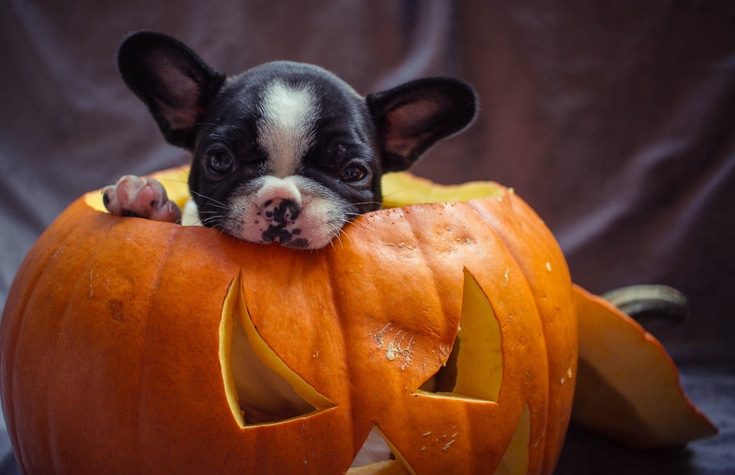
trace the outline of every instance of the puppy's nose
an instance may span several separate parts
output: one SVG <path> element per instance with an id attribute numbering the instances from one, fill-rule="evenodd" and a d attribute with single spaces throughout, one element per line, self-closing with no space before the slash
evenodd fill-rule
<path id="1" fill-rule="evenodd" d="M 263 203 L 262 207 L 265 218 L 277 224 L 289 224 L 295 222 L 300 212 L 300 208 L 296 202 L 292 200 L 276 198 L 274 199 L 270 199 Z"/>

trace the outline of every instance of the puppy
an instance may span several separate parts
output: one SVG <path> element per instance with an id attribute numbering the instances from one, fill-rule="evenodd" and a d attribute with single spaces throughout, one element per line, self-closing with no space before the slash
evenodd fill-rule
<path id="1" fill-rule="evenodd" d="M 266 63 L 229 78 L 211 68 L 184 44 L 163 34 L 141 31 L 126 38 L 118 51 L 118 66 L 125 83 L 146 104 L 168 142 L 192 152 L 192 161 L 189 182 L 191 198 L 183 213 L 166 196 L 164 188 L 153 179 L 128 176 L 103 190 L 105 206 L 112 214 L 138 216 L 156 220 L 211 226 L 242 240 L 258 243 L 275 243 L 293 248 L 318 249 L 328 244 L 353 217 L 381 208 L 381 174 L 408 169 L 433 143 L 466 127 L 476 115 L 476 94 L 465 82 L 447 78 L 419 79 L 364 98 L 338 77 L 314 65 L 282 61 Z"/>

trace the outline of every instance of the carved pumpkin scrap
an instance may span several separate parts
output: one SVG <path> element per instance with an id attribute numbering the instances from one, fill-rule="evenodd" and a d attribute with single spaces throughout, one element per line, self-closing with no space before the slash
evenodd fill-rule
<path id="1" fill-rule="evenodd" d="M 25 473 L 455 473 L 460 466 L 463 473 L 551 473 L 558 457 L 571 412 L 577 361 L 577 329 L 574 293 L 563 256 L 542 221 L 511 190 L 482 182 L 459 188 L 438 188 L 405 175 L 390 175 L 385 194 L 399 207 L 366 214 L 347 227 L 335 245 L 314 253 L 243 243 L 211 229 L 112 216 L 103 212 L 98 194 L 89 194 L 74 202 L 37 241 L 19 270 L 4 311 L 0 331 L 0 372 L 3 408 L 18 462 Z M 383 439 L 392 456 L 364 467 L 352 466 L 369 434 Z M 161 173 L 170 195 L 186 200 L 185 170 Z M 409 202 L 451 201 L 408 206 Z"/>
<path id="2" fill-rule="evenodd" d="M 695 407 L 682 391 L 676 366 L 657 339 L 647 332 L 636 322 L 603 299 L 575 286 L 575 299 L 579 313 L 580 361 L 572 420 L 619 443 L 638 448 L 654 448 L 681 445 L 693 440 L 713 436 L 718 429 Z"/>

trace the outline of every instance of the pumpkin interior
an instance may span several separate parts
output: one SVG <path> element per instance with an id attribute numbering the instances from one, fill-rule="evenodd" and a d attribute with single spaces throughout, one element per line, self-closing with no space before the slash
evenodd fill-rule
<path id="1" fill-rule="evenodd" d="M 507 188 L 493 182 L 469 182 L 458 185 L 438 185 L 430 181 L 412 175 L 408 173 L 388 173 L 382 178 L 383 200 L 383 208 L 389 208 L 400 207 L 414 204 L 448 202 L 464 202 L 474 199 L 493 197 L 499 197 L 508 192 Z M 189 167 L 178 167 L 153 174 L 164 186 L 170 199 L 178 204 L 182 209 L 189 197 L 188 183 Z M 100 192 L 89 192 L 85 196 L 86 203 L 97 210 L 106 212 Z"/>

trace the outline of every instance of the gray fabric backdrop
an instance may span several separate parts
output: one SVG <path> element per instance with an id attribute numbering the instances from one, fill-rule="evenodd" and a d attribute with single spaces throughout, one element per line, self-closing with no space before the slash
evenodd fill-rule
<path id="1" fill-rule="evenodd" d="M 165 144 L 148 113 L 117 77 L 114 62 L 115 49 L 127 31 L 145 29 L 167 32 L 187 42 L 216 68 L 231 74 L 269 59 L 287 59 L 316 63 L 335 72 L 364 94 L 422 76 L 449 75 L 473 82 L 483 105 L 480 117 L 470 130 L 432 149 L 414 172 L 450 184 L 475 179 L 495 180 L 512 187 L 537 210 L 557 237 L 567 257 L 575 281 L 596 293 L 630 283 L 668 283 L 690 296 L 693 315 L 683 324 L 646 323 L 680 365 L 684 387 L 695 402 L 720 426 L 721 435 L 680 448 L 649 452 L 630 451 L 573 427 L 558 469 L 558 473 L 735 473 L 735 298 L 735 35 L 735 2 L 684 0 L 633 2 L 574 0 L 563 2 L 474 0 L 460 1 L 404 1 L 344 0 L 305 2 L 252 1 L 80 1 L 0 0 L 0 306 L 4 302 L 15 271 L 35 238 L 79 194 L 106 185 L 125 173 L 142 174 L 188 162 L 185 153 Z M 7 436 L 1 436 L 2 470 L 15 471 Z"/>

